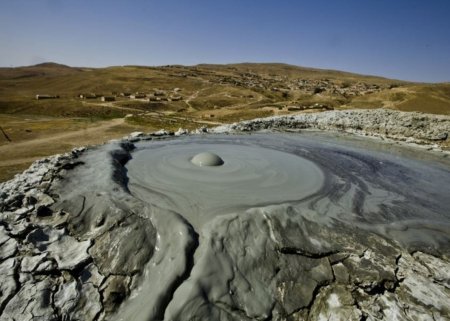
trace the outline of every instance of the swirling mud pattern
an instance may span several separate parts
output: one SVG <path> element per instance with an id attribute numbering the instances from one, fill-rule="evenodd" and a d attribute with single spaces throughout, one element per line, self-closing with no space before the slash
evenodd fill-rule
<path id="1" fill-rule="evenodd" d="M 394 319 L 388 313 L 406 314 L 398 305 L 414 305 L 414 319 L 426 314 L 431 304 L 437 315 L 448 315 L 447 295 L 443 285 L 447 277 L 443 271 L 431 282 L 426 268 L 419 269 L 412 254 L 424 259 L 423 252 L 431 253 L 444 267 L 450 251 L 450 162 L 448 158 L 415 149 L 341 135 L 311 132 L 299 134 L 204 135 L 146 140 L 112 143 L 86 152 L 78 161 L 83 164 L 66 173 L 65 178 L 54 185 L 54 193 L 61 196 L 56 207 L 67 212 L 67 225 L 73 237 L 93 239 L 89 253 L 100 274 L 108 277 L 108 287 L 121 293 L 124 302 L 105 301 L 110 307 L 103 316 L 109 320 L 321 320 L 342 312 L 341 319 L 358 320 L 373 313 L 365 308 L 378 304 L 380 311 L 390 304 L 385 320 Z M 353 303 L 345 307 L 335 304 L 326 308 L 329 301 L 336 297 Z M 433 300 L 420 294 L 433 291 Z M 351 300 L 353 293 L 367 293 Z M 410 271 L 425 271 L 420 277 Z"/>
<path id="2" fill-rule="evenodd" d="M 133 152 L 133 158 L 127 165 L 130 182 L 129 187 L 133 195 L 180 213 L 197 229 L 215 216 L 255 207 L 285 203 L 314 212 L 314 221 L 331 224 L 335 219 L 394 237 L 405 244 L 425 243 L 437 246 L 443 242 L 447 244 L 450 233 L 450 172 L 446 166 L 435 166 L 384 152 L 376 152 L 339 145 L 338 141 L 320 140 L 305 136 L 273 135 L 251 135 L 242 137 L 232 136 L 193 138 L 138 144 L 138 149 Z M 195 166 L 190 160 L 201 152 L 213 152 L 225 160 L 222 166 Z"/>

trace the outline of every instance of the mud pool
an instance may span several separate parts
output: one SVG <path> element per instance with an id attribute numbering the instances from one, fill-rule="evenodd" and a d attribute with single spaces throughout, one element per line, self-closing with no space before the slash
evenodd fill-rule
<path id="1" fill-rule="evenodd" d="M 127 166 L 129 181 L 128 187 L 133 195 L 142 200 L 180 213 L 197 229 L 216 216 L 252 208 L 285 203 L 309 213 L 314 221 L 326 224 L 338 220 L 392 237 L 405 245 L 422 244 L 437 246 L 442 243 L 448 244 L 450 229 L 450 168 L 442 163 L 434 163 L 432 159 L 423 159 L 423 155 L 399 148 L 387 150 L 390 146 L 361 139 L 337 139 L 329 135 L 316 133 L 312 135 L 297 135 L 277 134 L 263 135 L 191 137 L 164 141 L 138 143 Z M 199 167 L 191 163 L 192 157 L 205 151 L 217 154 L 224 160 L 224 165 Z"/>
<path id="2" fill-rule="evenodd" d="M 374 110 L 337 111 L 257 119 L 187 134 L 182 129 L 175 133 L 160 131 L 148 134 L 134 133 L 126 138 L 97 146 L 75 149 L 68 153 L 36 161 L 26 171 L 0 186 L 0 320 L 7 320 L 182 321 L 201 320 L 225 321 L 244 320 L 302 321 L 347 320 L 412 321 L 450 320 L 450 154 L 438 149 L 448 143 L 450 118 L 378 109 Z"/>
<path id="3" fill-rule="evenodd" d="M 70 234 L 81 240 L 93 240 L 88 251 L 100 274 L 116 278 L 114 284 L 125 299 L 117 310 L 111 309 L 107 318 L 114 320 L 266 320 L 322 320 L 333 313 L 354 321 L 371 314 L 370 309 L 379 305 L 387 320 L 392 319 L 392 313 L 405 314 L 403 305 L 418 307 L 410 317 L 419 317 L 424 306 L 413 302 L 428 300 L 420 294 L 429 291 L 430 277 L 416 274 L 422 253 L 432 253 L 443 267 L 447 261 L 436 258 L 450 255 L 450 161 L 442 155 L 413 148 L 358 137 L 320 132 L 306 132 L 299 134 L 203 135 L 144 139 L 137 142 L 115 142 L 89 150 L 78 159 L 80 165 L 66 171 L 64 179 L 54 184 L 53 192 L 61 196 L 55 208 L 72 214 L 65 216 Z M 436 315 L 448 315 L 446 288 L 436 284 L 433 302 Z M 348 303 L 347 308 L 325 307 L 330 297 Z M 446 277 L 435 279 L 441 285 Z M 371 296 L 380 290 L 383 296 Z M 368 296 L 357 296 L 358 290 Z M 425 292 L 415 291 L 423 286 Z M 417 259 L 410 253 L 419 253 Z"/>

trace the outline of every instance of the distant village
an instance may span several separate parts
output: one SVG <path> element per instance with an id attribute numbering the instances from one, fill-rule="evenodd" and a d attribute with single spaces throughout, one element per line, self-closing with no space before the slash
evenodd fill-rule
<path id="1" fill-rule="evenodd" d="M 317 94 L 324 93 L 332 95 L 340 95 L 344 97 L 360 96 L 377 92 L 391 88 L 387 85 L 370 84 L 362 82 L 351 83 L 347 82 L 338 83 L 328 79 L 309 80 L 305 79 L 298 79 L 290 80 L 276 75 L 274 78 L 264 78 L 257 74 L 251 73 L 244 73 L 237 77 L 222 77 L 215 80 L 221 84 L 229 84 L 240 87 L 252 89 L 253 88 L 259 88 L 265 90 L 270 90 L 276 92 L 283 92 L 288 93 L 291 91 L 297 91 L 306 94 Z"/>
<path id="2" fill-rule="evenodd" d="M 346 98 L 370 94 L 394 87 L 396 85 L 378 84 L 373 84 L 359 81 L 357 82 L 341 81 L 326 79 L 291 79 L 285 76 L 266 74 L 259 74 L 251 72 L 238 72 L 231 67 L 235 73 L 231 74 L 224 73 L 220 73 L 196 67 L 172 66 L 170 65 L 157 68 L 169 72 L 168 76 L 187 78 L 187 77 L 200 78 L 204 77 L 208 82 L 244 88 L 257 91 L 268 91 L 277 92 L 288 95 L 289 93 L 294 92 L 301 94 L 313 95 L 324 94 L 334 96 L 341 96 Z M 107 95 L 100 93 L 80 93 L 77 98 L 84 99 L 98 99 L 105 102 L 114 101 L 119 97 L 123 98 L 145 100 L 152 102 L 161 102 L 179 101 L 183 100 L 180 87 L 172 90 L 155 89 L 148 92 L 113 92 Z M 35 99 L 58 99 L 59 95 L 54 95 L 38 94 Z"/>
<path id="3" fill-rule="evenodd" d="M 167 91 L 159 89 L 155 89 L 150 92 L 112 92 L 109 96 L 102 93 L 81 93 L 77 95 L 77 98 L 82 99 L 86 99 L 99 100 L 103 102 L 110 102 L 114 101 L 118 98 L 146 101 L 153 102 L 164 102 L 182 101 L 181 90 L 180 88 L 174 88 L 173 90 Z M 35 96 L 36 100 L 53 99 L 57 99 L 61 97 L 58 95 L 38 94 Z"/>
<path id="4" fill-rule="evenodd" d="M 267 90 L 277 92 L 286 92 L 295 91 L 306 94 L 319 94 L 321 93 L 333 95 L 340 95 L 344 97 L 360 96 L 375 93 L 387 89 L 391 89 L 395 85 L 386 85 L 372 84 L 364 82 L 360 82 L 334 81 L 326 78 L 314 80 L 308 79 L 290 79 L 286 76 L 274 75 L 263 75 L 251 72 L 244 72 L 231 75 L 223 75 L 210 71 L 194 67 L 182 72 L 172 74 L 172 76 L 185 77 L 197 77 L 206 76 L 210 82 L 229 85 L 251 89 L 262 90 Z M 170 65 L 165 68 L 170 68 Z"/>
<path id="5" fill-rule="evenodd" d="M 293 79 L 286 76 L 267 74 L 259 74 L 251 72 L 239 72 L 233 67 L 229 68 L 232 73 L 227 71 L 221 72 L 213 71 L 205 68 L 178 66 L 165 66 L 154 68 L 163 70 L 169 77 L 197 78 L 210 83 L 243 88 L 265 95 L 269 92 L 280 95 L 285 100 L 289 102 L 289 98 L 300 95 L 337 97 L 348 98 L 376 93 L 397 86 L 390 84 L 377 84 L 359 81 L 344 81 L 332 79 L 303 79 L 299 78 Z M 99 100 L 103 102 L 113 102 L 117 100 L 134 100 L 152 103 L 163 102 L 172 102 L 183 101 L 182 88 L 164 89 L 154 88 L 145 92 L 112 92 L 108 94 L 91 92 L 78 94 L 77 98 L 83 100 Z M 294 101 L 283 106 L 278 106 L 279 112 L 293 112 L 307 110 L 333 110 L 333 106 L 323 103 L 315 102 L 300 104 Z M 35 99 L 58 99 L 59 95 L 44 95 L 38 94 Z M 213 118 L 215 114 L 203 114 L 202 118 Z M 253 94 L 247 94 L 246 98 L 254 98 Z M 184 108 L 178 111 L 185 111 Z"/>

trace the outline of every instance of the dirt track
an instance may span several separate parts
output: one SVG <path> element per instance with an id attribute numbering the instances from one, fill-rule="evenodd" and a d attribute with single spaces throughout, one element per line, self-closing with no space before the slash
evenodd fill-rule
<path id="1" fill-rule="evenodd" d="M 116 128 L 125 124 L 124 119 L 114 119 L 93 124 L 87 128 L 58 133 L 25 141 L 17 142 L 10 142 L 0 146 L 0 181 L 7 179 L 12 177 L 11 167 L 20 170 L 25 168 L 35 160 L 45 156 L 68 151 L 72 148 L 83 145 L 98 144 L 108 140 L 122 135 L 122 132 Z M 112 131 L 113 127 L 116 130 Z"/>

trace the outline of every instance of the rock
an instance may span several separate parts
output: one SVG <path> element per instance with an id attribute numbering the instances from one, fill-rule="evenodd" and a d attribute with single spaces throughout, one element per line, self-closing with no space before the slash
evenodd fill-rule
<path id="1" fill-rule="evenodd" d="M 54 298 L 56 307 L 58 308 L 59 315 L 61 315 L 63 320 L 65 319 L 70 320 L 81 320 L 94 321 L 102 310 L 102 307 L 100 299 L 100 294 L 98 288 L 91 283 L 80 283 L 73 279 L 66 283 L 63 283 L 55 294 Z"/>
<path id="2" fill-rule="evenodd" d="M 4 310 L 2 316 L 2 320 L 40 321 L 56 321 L 60 319 L 52 307 L 52 294 L 55 288 L 54 283 L 48 278 L 46 278 L 41 281 L 32 282 L 28 282 L 22 285 L 19 292 L 9 301 Z"/>
<path id="3" fill-rule="evenodd" d="M 7 242 L 10 238 L 10 237 L 4 227 L 0 225 L 0 246 Z"/>
<path id="4" fill-rule="evenodd" d="M 186 129 L 180 128 L 173 134 L 176 136 L 181 136 L 186 135 L 190 132 Z"/>
<path id="5" fill-rule="evenodd" d="M 343 284 L 348 284 L 350 280 L 350 276 L 348 271 L 346 267 L 340 262 L 332 266 L 334 277 L 335 275 L 336 282 Z"/>
<path id="6" fill-rule="evenodd" d="M 48 207 L 54 204 L 55 202 L 52 197 L 51 197 L 47 194 L 37 190 L 32 190 L 26 193 L 25 199 L 27 204 L 33 205 L 37 207 L 39 206 L 43 206 Z"/>
<path id="7" fill-rule="evenodd" d="M 72 156 L 77 157 L 81 155 L 81 154 L 87 150 L 87 148 L 83 146 L 79 147 L 73 148 L 71 152 Z"/>
<path id="8" fill-rule="evenodd" d="M 27 241 L 34 245 L 38 251 L 48 253 L 52 257 L 54 257 L 58 265 L 59 269 L 68 270 L 73 270 L 90 259 L 90 257 L 87 251 L 91 245 L 91 241 L 85 241 L 79 242 L 74 238 L 68 235 L 66 229 L 53 229 L 49 227 L 34 229 L 27 237 Z"/>
<path id="9" fill-rule="evenodd" d="M 12 195 L 5 199 L 5 201 L 4 201 L 11 210 L 15 210 L 21 208 L 23 203 L 22 202 L 24 198 L 24 194 L 23 194 L 19 192 L 19 193 Z"/>
<path id="10" fill-rule="evenodd" d="M 97 287 L 90 283 L 82 284 L 79 294 L 80 294 L 77 304 L 74 309 L 71 315 L 71 319 L 74 320 L 92 321 L 97 320 L 105 320 L 105 318 L 99 318 L 100 313 L 103 311 L 103 308 L 99 291 Z M 113 311 L 117 310 L 117 305 L 112 308 Z"/>
<path id="11" fill-rule="evenodd" d="M 313 259 L 295 255 L 288 255 L 280 257 L 280 271 L 277 276 L 277 280 L 279 280 L 278 291 L 280 293 L 279 300 L 288 315 L 302 308 L 308 307 L 312 301 L 316 290 L 320 285 L 329 283 L 333 278 L 329 262 L 326 258 L 320 259 Z"/>
<path id="12" fill-rule="evenodd" d="M 10 231 L 9 232 L 11 236 L 16 237 L 21 237 L 27 233 L 31 228 L 31 227 L 29 223 L 25 218 L 14 223 L 9 225 L 10 229 Z"/>
<path id="13" fill-rule="evenodd" d="M 426 267 L 430 273 L 431 278 L 436 282 L 437 282 L 449 289 L 450 289 L 450 268 L 449 270 L 450 262 L 440 259 L 428 254 L 420 252 L 417 252 L 412 255 L 416 260 Z"/>
<path id="14" fill-rule="evenodd" d="M 130 139 L 131 138 L 135 138 L 144 136 L 144 133 L 142 132 L 136 131 L 138 132 L 133 132 L 129 134 Z"/>
<path id="15" fill-rule="evenodd" d="M 42 254 L 34 256 L 24 256 L 21 263 L 21 271 L 23 272 L 27 272 L 29 273 L 35 271 L 37 268 L 44 260 L 48 255 L 48 253 L 42 253 Z"/>
<path id="16" fill-rule="evenodd" d="M 162 136 L 168 136 L 174 133 L 171 133 L 171 132 L 164 129 L 161 129 L 161 130 L 150 133 L 151 136 L 161 137 Z"/>
<path id="17" fill-rule="evenodd" d="M 412 112 L 404 112 L 386 109 L 374 109 L 372 110 L 351 110 L 339 111 L 335 110 L 318 113 L 298 114 L 294 116 L 279 116 L 257 119 L 236 123 L 229 125 L 222 125 L 209 130 L 214 133 L 223 133 L 253 131 L 275 128 L 277 129 L 288 128 L 310 128 L 324 130 L 343 130 L 352 133 L 362 133 L 367 135 L 388 138 L 422 144 L 431 144 L 440 143 L 447 140 L 450 129 L 450 117 L 441 115 L 435 115 Z"/>
<path id="18" fill-rule="evenodd" d="M 19 284 L 24 284 L 28 282 L 34 282 L 34 278 L 33 278 L 32 274 L 28 273 L 25 273 L 19 272 L 19 275 L 18 280 Z"/>
<path id="19" fill-rule="evenodd" d="M 437 134 L 435 136 L 431 136 L 430 139 L 431 140 L 442 141 L 447 139 L 448 137 L 448 133 L 441 133 Z"/>
<path id="20" fill-rule="evenodd" d="M 17 220 L 19 220 L 23 218 L 29 213 L 32 211 L 33 207 L 31 206 L 29 207 L 24 207 L 20 208 L 15 211 L 14 210 L 14 215 L 15 215 Z"/>
<path id="21" fill-rule="evenodd" d="M 111 229 L 127 216 L 126 208 L 120 208 L 118 202 L 112 199 L 111 195 L 103 194 L 97 194 L 94 192 L 85 196 L 83 195 L 77 195 L 68 200 L 65 200 L 57 207 L 64 212 L 70 211 L 67 215 L 66 213 L 68 228 L 71 234 L 81 240 L 85 240 L 96 237 L 103 234 L 110 229 Z M 108 215 L 113 211 L 114 215 Z"/>
<path id="22" fill-rule="evenodd" d="M 103 294 L 103 306 L 106 314 L 110 314 L 116 310 L 116 309 L 122 302 L 127 296 L 129 292 L 130 278 L 122 276 L 110 276 L 101 287 L 101 290 Z"/>
<path id="23" fill-rule="evenodd" d="M 433 280 L 428 277 L 428 269 L 423 266 L 419 263 L 411 256 L 405 253 L 399 260 L 398 267 L 399 265 L 398 275 L 401 280 L 400 286 L 396 292 L 400 302 L 404 305 L 413 306 L 420 302 L 420 306 L 427 307 L 428 312 L 434 312 L 443 315 L 450 316 L 450 307 L 448 299 L 450 296 L 450 289 L 433 282 Z M 445 265 L 447 270 L 450 268 L 450 263 Z"/>
<path id="24" fill-rule="evenodd" d="M 388 320 L 392 320 L 407 321 L 411 320 L 405 312 L 406 310 L 402 303 L 400 303 L 393 293 L 386 292 L 375 300 L 375 302 L 368 310 L 368 315 L 375 319 Z M 426 320 L 426 314 L 422 314 L 422 317 L 418 319 Z"/>
<path id="25" fill-rule="evenodd" d="M 363 313 L 368 320 L 391 320 L 408 321 L 410 320 L 406 314 L 406 306 L 399 302 L 394 293 L 386 292 L 380 295 L 376 296 L 371 296 L 361 290 L 358 290 L 358 304 Z M 424 320 L 425 315 L 422 315 L 418 320 Z"/>
<path id="26" fill-rule="evenodd" d="M 154 251 L 154 247 L 156 243 L 156 232 L 150 221 L 137 217 L 129 217 L 124 222 L 97 238 L 95 243 L 92 247 L 90 251 L 95 263 L 103 275 L 116 274 L 126 274 L 128 275 L 141 272 L 144 265 L 151 257 Z"/>
<path id="27" fill-rule="evenodd" d="M 54 301 L 55 307 L 59 310 L 59 314 L 60 314 L 66 318 L 70 316 L 72 312 L 75 308 L 78 302 L 80 295 L 80 290 L 76 281 L 74 279 L 73 281 L 61 284 L 54 296 Z"/>
<path id="28" fill-rule="evenodd" d="M 201 127 L 195 130 L 195 134 L 199 134 L 208 133 L 208 127 L 204 126 Z"/>
<path id="29" fill-rule="evenodd" d="M 102 274 L 100 274 L 96 265 L 92 263 L 91 263 L 83 269 L 83 270 L 80 274 L 80 280 L 83 284 L 87 283 L 91 283 L 96 287 L 98 288 L 103 282 L 105 278 Z"/>
<path id="30" fill-rule="evenodd" d="M 37 273 L 49 273 L 53 271 L 57 272 L 57 263 L 52 260 L 42 261 L 35 269 L 34 272 Z"/>
<path id="31" fill-rule="evenodd" d="M 339 321 L 344 320 L 353 321 L 359 321 L 362 317 L 362 313 L 355 304 L 355 301 L 350 292 L 347 288 L 341 285 L 334 286 L 329 286 L 322 289 L 317 296 L 311 309 L 308 320 L 315 321 L 329 320 L 330 321 Z"/>
<path id="32" fill-rule="evenodd" d="M 396 267 L 394 259 L 391 264 L 386 264 L 388 260 L 377 253 L 371 258 L 361 257 L 357 255 L 353 254 L 342 263 L 349 272 L 352 282 L 363 288 L 367 289 L 369 291 L 374 289 L 379 285 L 387 282 L 394 283 L 395 281 L 395 269 Z"/>
<path id="33" fill-rule="evenodd" d="M 17 269 L 18 264 L 16 259 L 10 258 L 0 263 L 0 274 L 1 278 L 0 287 L 0 313 L 9 301 L 15 294 L 19 286 L 16 281 Z"/>
<path id="34" fill-rule="evenodd" d="M 12 238 L 9 238 L 6 242 L 1 245 L 0 246 L 0 260 L 4 260 L 11 257 L 15 254 L 16 254 L 18 248 L 18 244 L 16 240 Z"/>

